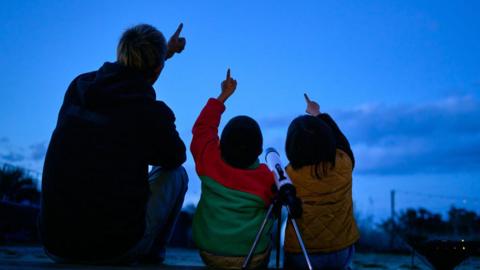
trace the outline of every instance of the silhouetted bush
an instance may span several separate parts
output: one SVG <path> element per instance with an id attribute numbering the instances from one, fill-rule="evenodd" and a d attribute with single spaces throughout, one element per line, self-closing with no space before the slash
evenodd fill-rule
<path id="1" fill-rule="evenodd" d="M 35 184 L 38 179 L 33 179 L 24 169 L 17 167 L 9 165 L 3 165 L 0 169 L 0 200 L 19 203 L 38 205 L 40 202 L 40 192 L 37 188 Z"/>

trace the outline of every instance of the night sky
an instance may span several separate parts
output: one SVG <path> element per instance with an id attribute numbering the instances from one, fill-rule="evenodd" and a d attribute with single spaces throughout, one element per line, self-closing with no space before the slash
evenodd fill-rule
<path id="1" fill-rule="evenodd" d="M 208 98 L 217 96 L 228 66 L 239 85 L 235 94 L 228 102 L 222 125 L 235 115 L 246 114 L 258 120 L 263 130 L 266 148 L 270 146 L 283 150 L 287 127 L 293 118 L 305 112 L 304 91 L 321 105 L 321 110 L 332 115 L 349 139 L 356 157 L 354 176 L 354 199 L 357 211 L 364 217 L 371 215 L 381 219 L 389 214 L 390 189 L 397 190 L 397 209 L 423 206 L 433 211 L 444 212 L 452 205 L 480 211 L 480 19 L 480 1 L 316 1 L 273 1 L 0 1 L 0 161 L 41 172 L 46 148 L 67 86 L 79 74 L 98 69 L 105 61 L 115 61 L 116 45 L 123 30 L 138 23 L 151 23 L 169 37 L 180 22 L 185 23 L 182 34 L 188 41 L 184 52 L 168 61 L 160 78 L 155 85 L 158 99 L 165 101 L 176 114 L 178 129 L 186 144 L 190 143 L 192 125 Z M 185 203 L 195 203 L 199 197 L 199 181 L 194 172 L 193 160 L 190 155 L 185 165 L 190 177 L 190 186 Z"/>

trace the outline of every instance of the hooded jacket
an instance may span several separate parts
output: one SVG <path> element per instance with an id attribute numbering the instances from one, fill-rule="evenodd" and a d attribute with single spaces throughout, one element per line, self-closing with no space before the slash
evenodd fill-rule
<path id="1" fill-rule="evenodd" d="M 139 72 L 116 63 L 106 63 L 97 71 L 83 74 L 74 79 L 67 90 L 47 152 L 44 166 L 42 184 L 42 205 L 40 219 L 40 229 L 42 241 L 49 253 L 64 258 L 86 260 L 99 260 L 113 258 L 124 253 L 142 238 L 144 232 L 146 207 L 149 196 L 148 173 L 148 165 L 159 165 L 166 169 L 176 168 L 186 160 L 185 147 L 176 130 L 174 114 L 165 103 L 156 100 L 154 89 Z"/>
<path id="2" fill-rule="evenodd" d="M 304 242 L 308 252 L 334 252 L 354 244 L 360 236 L 353 214 L 352 187 L 352 173 L 354 165 L 354 158 L 353 153 L 347 140 L 334 121 L 328 114 L 319 114 L 319 118 L 330 126 L 334 134 L 336 143 L 336 151 L 335 166 L 328 170 L 327 174 L 319 179 L 315 173 L 315 166 L 304 166 L 296 170 L 291 165 L 287 166 L 286 171 L 296 188 L 297 196 L 303 201 L 303 215 L 297 221 Z M 288 222 L 285 238 L 285 251 L 293 253 L 300 253 L 301 249 L 292 226 Z"/>

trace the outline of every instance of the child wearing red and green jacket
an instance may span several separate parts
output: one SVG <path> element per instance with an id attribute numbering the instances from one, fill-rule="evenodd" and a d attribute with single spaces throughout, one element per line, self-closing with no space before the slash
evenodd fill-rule
<path id="1" fill-rule="evenodd" d="M 225 109 L 224 102 L 234 93 L 236 86 L 236 80 L 232 79 L 228 70 L 226 79 L 222 84 L 222 91 L 218 99 L 210 98 L 203 109 L 193 127 L 193 137 L 191 145 L 191 151 L 195 161 L 196 169 L 202 183 L 202 192 L 193 221 L 193 239 L 200 250 L 200 254 L 204 262 L 211 267 L 229 269 L 240 269 L 244 258 L 248 253 L 257 232 L 265 216 L 273 195 L 272 188 L 274 181 L 273 175 L 266 165 L 258 163 L 258 157 L 262 151 L 263 140 L 259 126 L 252 118 L 245 116 L 238 116 L 231 119 L 225 127 L 220 139 L 218 135 L 218 128 L 222 114 Z M 266 229 L 261 238 L 250 266 L 254 268 L 265 267 L 268 263 L 270 240 L 270 229 Z M 271 228 L 270 222 L 267 228 Z"/>

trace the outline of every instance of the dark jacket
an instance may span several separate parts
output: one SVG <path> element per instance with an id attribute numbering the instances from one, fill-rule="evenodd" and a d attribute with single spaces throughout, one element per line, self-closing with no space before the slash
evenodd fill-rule
<path id="1" fill-rule="evenodd" d="M 148 165 L 159 165 L 166 169 L 179 167 L 186 160 L 185 147 L 176 130 L 174 114 L 165 103 L 156 100 L 154 89 L 140 73 L 116 63 L 106 63 L 97 71 L 83 74 L 74 79 L 67 90 L 47 152 L 43 173 L 42 192 L 43 196 L 40 220 L 40 229 L 42 241 L 47 250 L 54 255 L 65 258 L 84 260 L 99 260 L 112 258 L 122 254 L 130 248 L 144 235 L 146 206 L 149 195 L 148 174 Z"/>

